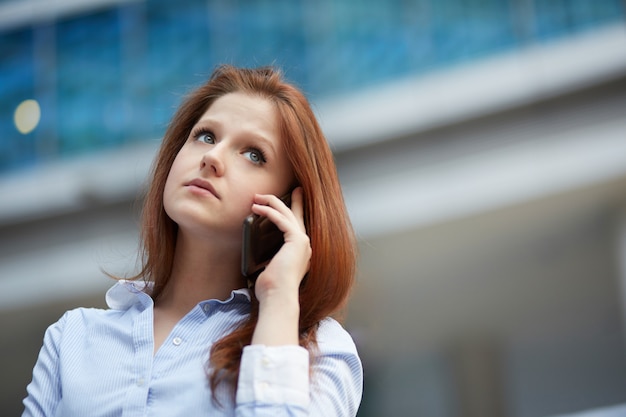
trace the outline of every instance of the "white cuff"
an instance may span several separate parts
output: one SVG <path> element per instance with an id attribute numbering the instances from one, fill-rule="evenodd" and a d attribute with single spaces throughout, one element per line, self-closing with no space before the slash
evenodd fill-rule
<path id="1" fill-rule="evenodd" d="M 278 346 L 250 345 L 243 348 L 236 399 L 237 404 L 253 403 L 260 404 L 287 404 L 307 408 L 310 402 L 309 387 L 309 353 L 305 348 L 298 346 Z"/>

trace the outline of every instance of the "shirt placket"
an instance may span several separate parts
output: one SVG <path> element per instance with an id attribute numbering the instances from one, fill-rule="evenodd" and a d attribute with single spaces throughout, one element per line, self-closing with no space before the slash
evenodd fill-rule
<path id="1" fill-rule="evenodd" d="M 150 383 L 152 377 L 153 359 L 153 312 L 152 308 L 147 308 L 138 315 L 133 324 L 134 365 L 133 369 L 132 382 L 126 394 L 123 410 L 122 417 L 134 417 L 146 415 L 146 409 L 148 406 Z"/>

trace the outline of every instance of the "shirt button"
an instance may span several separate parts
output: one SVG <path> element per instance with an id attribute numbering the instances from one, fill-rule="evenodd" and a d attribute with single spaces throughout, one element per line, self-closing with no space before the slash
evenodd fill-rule
<path id="1" fill-rule="evenodd" d="M 144 378 L 138 378 L 136 382 L 136 385 L 140 387 L 143 386 L 145 382 Z"/>
<path id="2" fill-rule="evenodd" d="M 207 313 L 210 311 L 211 306 L 208 304 L 204 304 L 203 307 L 202 306 L 204 312 Z"/>
<path id="3" fill-rule="evenodd" d="M 272 362 L 271 361 L 268 357 L 264 356 L 262 359 L 262 363 L 265 367 L 269 367 L 270 366 Z"/>
<path id="4" fill-rule="evenodd" d="M 182 339 L 179 337 L 175 337 L 172 342 L 175 346 L 179 346 L 182 342 Z"/>

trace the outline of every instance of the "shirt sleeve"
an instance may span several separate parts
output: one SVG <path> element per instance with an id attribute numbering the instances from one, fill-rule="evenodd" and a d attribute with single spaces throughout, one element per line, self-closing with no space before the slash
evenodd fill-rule
<path id="1" fill-rule="evenodd" d="M 331 326 L 321 326 L 318 335 L 318 347 L 310 352 L 300 346 L 287 346 L 271 347 L 255 345 L 245 347 L 242 356 L 236 400 L 236 416 L 241 417 L 281 416 L 340 417 L 355 417 L 360 403 L 362 392 L 362 366 L 352 339 L 336 322 L 332 321 Z"/>
<path id="2" fill-rule="evenodd" d="M 339 323 L 329 318 L 321 322 L 317 336 L 317 349 L 313 349 L 313 356 L 310 389 L 311 404 L 308 415 L 314 417 L 352 417 L 356 416 L 362 397 L 363 381 L 363 372 L 362 365 L 352 338 Z"/>
<path id="3" fill-rule="evenodd" d="M 236 398 L 237 416 L 270 416 L 277 417 L 281 415 L 276 413 L 279 408 L 286 411 L 285 415 L 304 416 L 308 415 L 309 400 L 309 354 L 307 350 L 299 346 L 284 346 L 270 347 L 262 345 L 245 346 L 242 357 Z"/>
<path id="4" fill-rule="evenodd" d="M 31 382 L 27 387 L 27 396 L 23 402 L 25 409 L 21 417 L 44 417 L 53 416 L 61 397 L 61 386 L 59 374 L 59 345 L 66 316 L 65 314 L 59 321 L 49 327 L 45 332 L 43 344 L 33 371 L 33 377 Z"/>

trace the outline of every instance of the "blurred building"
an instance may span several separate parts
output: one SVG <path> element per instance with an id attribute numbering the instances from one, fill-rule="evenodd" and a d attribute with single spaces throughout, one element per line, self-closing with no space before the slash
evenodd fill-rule
<path id="1" fill-rule="evenodd" d="M 71 307 L 104 305 L 103 293 L 112 283 L 101 270 L 120 275 L 134 270 L 139 200 L 154 153 L 172 113 L 186 91 L 205 80 L 215 64 L 278 65 L 308 94 L 332 145 L 360 246 L 359 282 L 345 322 L 360 347 L 365 369 L 365 394 L 359 416 L 508 417 L 544 417 L 597 411 L 597 416 L 626 415 L 625 305 L 626 289 L 626 6 L 622 0 L 524 0 L 306 1 L 0 0 L 0 330 L 0 408 L 9 415 L 18 415 L 45 328 Z"/>

